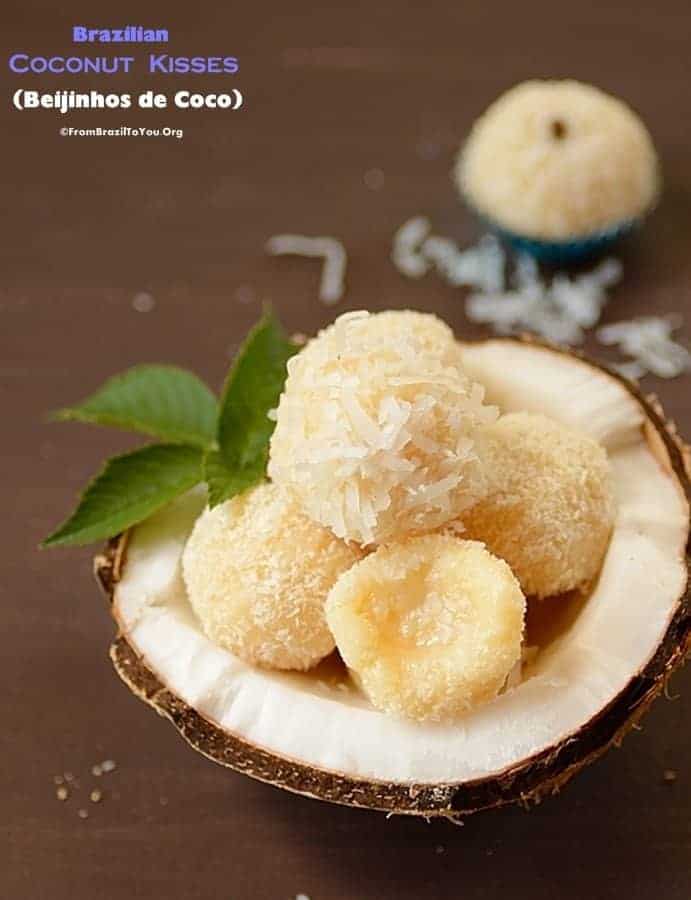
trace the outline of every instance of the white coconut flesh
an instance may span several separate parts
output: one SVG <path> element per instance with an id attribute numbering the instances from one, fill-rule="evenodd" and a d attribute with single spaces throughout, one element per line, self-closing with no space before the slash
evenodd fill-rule
<path id="1" fill-rule="evenodd" d="M 494 777 L 578 733 L 617 697 L 654 656 L 678 607 L 686 585 L 685 551 L 690 514 L 684 491 L 672 469 L 666 449 L 636 398 L 615 378 L 577 358 L 542 347 L 500 339 L 464 346 L 464 361 L 470 375 L 487 386 L 489 400 L 507 411 L 538 411 L 584 431 L 601 441 L 609 453 L 617 502 L 616 522 L 600 576 L 589 596 L 565 615 L 561 597 L 540 601 L 539 619 L 549 620 L 553 608 L 556 625 L 517 684 L 455 723 L 426 725 L 401 720 L 374 710 L 333 661 L 302 675 L 251 668 L 206 638 L 187 601 L 180 564 L 182 549 L 205 499 L 201 491 L 190 492 L 132 531 L 114 598 L 114 612 L 126 640 L 160 681 L 192 709 L 238 740 L 313 769 L 373 781 L 425 784 L 458 783 Z"/>

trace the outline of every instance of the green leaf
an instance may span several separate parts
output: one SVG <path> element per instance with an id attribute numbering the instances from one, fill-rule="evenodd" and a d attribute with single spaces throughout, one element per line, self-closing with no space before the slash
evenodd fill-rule
<path id="1" fill-rule="evenodd" d="M 299 349 L 286 338 L 275 315 L 269 309 L 248 335 L 235 360 L 225 383 L 221 398 L 218 431 L 219 449 L 226 463 L 232 467 L 253 464 L 258 455 L 265 451 L 275 425 L 268 417 L 268 412 L 277 405 L 286 377 L 286 362 Z"/>
<path id="2" fill-rule="evenodd" d="M 221 400 L 217 435 L 219 447 L 218 456 L 211 454 L 207 457 L 206 472 L 211 485 L 211 506 L 262 480 L 265 472 L 269 441 L 275 425 L 268 417 L 269 411 L 276 407 L 286 378 L 286 362 L 299 349 L 285 337 L 278 321 L 271 311 L 267 311 L 248 336 L 235 360 L 224 386 Z"/>
<path id="3" fill-rule="evenodd" d="M 202 481 L 202 450 L 180 445 L 156 444 L 110 459 L 100 474 L 89 484 L 72 516 L 43 542 L 43 546 L 70 545 L 81 545 L 111 537 L 146 518 L 181 493 Z"/>
<path id="4" fill-rule="evenodd" d="M 111 378 L 95 393 L 79 405 L 58 411 L 54 418 L 64 421 L 77 421 L 142 432 L 170 443 L 184 443 L 206 448 L 213 446 L 218 412 L 216 399 L 207 386 L 193 374 L 177 367 L 165 365 L 139 365 Z"/>
<path id="5" fill-rule="evenodd" d="M 265 477 L 268 453 L 264 452 L 255 459 L 254 463 L 244 468 L 231 468 L 226 465 L 219 451 L 210 451 L 204 457 L 204 479 L 207 483 L 209 494 L 209 506 L 212 508 L 262 481 Z"/>

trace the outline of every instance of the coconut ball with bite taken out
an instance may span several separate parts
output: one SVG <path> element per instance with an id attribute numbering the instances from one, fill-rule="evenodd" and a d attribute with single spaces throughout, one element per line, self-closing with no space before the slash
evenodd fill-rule
<path id="1" fill-rule="evenodd" d="M 376 709 L 421 721 L 442 721 L 459 715 L 496 696 L 520 658 L 526 599 L 508 565 L 491 555 L 481 544 L 438 533 L 382 546 L 339 578 L 329 594 L 325 612 L 342 657 Z"/>
<path id="2" fill-rule="evenodd" d="M 288 362 L 288 376 L 277 412 L 277 422 L 270 449 L 269 474 L 274 481 L 293 492 L 309 515 L 343 539 L 369 545 L 436 529 L 476 502 L 485 492 L 484 478 L 474 447 L 474 431 L 497 418 L 497 409 L 484 405 L 484 389 L 471 381 L 462 369 L 459 349 L 449 328 L 433 316 L 405 311 L 374 314 L 359 312 L 342 315 Z"/>
<path id="3" fill-rule="evenodd" d="M 291 495 L 272 484 L 265 483 L 204 512 L 197 521 L 183 552 L 183 575 L 189 601 L 208 637 L 246 662 L 270 668 L 307 670 L 334 650 L 334 642 L 325 620 L 324 603 L 329 590 L 338 577 L 361 557 L 359 550 L 338 539 L 328 530 L 308 518 Z"/>

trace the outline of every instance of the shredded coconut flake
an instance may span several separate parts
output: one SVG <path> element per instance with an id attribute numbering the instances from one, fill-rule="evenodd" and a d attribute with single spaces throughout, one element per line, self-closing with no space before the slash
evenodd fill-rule
<path id="1" fill-rule="evenodd" d="M 674 317 L 644 317 L 637 319 L 606 325 L 598 329 L 596 336 L 601 343 L 607 346 L 617 345 L 627 356 L 632 357 L 632 362 L 624 365 L 628 368 L 622 372 L 630 377 L 640 377 L 648 371 L 662 378 L 673 378 L 691 369 L 691 355 L 685 347 L 672 340 L 672 334 L 681 324 L 681 320 Z"/>
<path id="2" fill-rule="evenodd" d="M 638 362 L 634 360 L 635 361 L 611 364 L 612 369 L 619 374 L 631 380 L 638 380 L 647 374 L 647 369 Z"/>
<path id="3" fill-rule="evenodd" d="M 572 278 L 563 273 L 556 273 L 549 285 L 543 282 L 536 261 L 527 255 L 518 255 L 514 269 L 512 289 L 501 293 L 473 293 L 466 300 L 466 314 L 470 320 L 491 325 L 497 333 L 506 334 L 529 331 L 556 342 L 571 345 L 583 343 L 585 329 L 593 327 L 599 320 L 607 300 L 607 289 L 621 279 L 622 265 L 615 259 L 606 259 L 591 271 Z"/>
<path id="4" fill-rule="evenodd" d="M 398 270 L 407 277 L 418 278 L 433 269 L 451 286 L 469 286 L 477 289 L 466 297 L 465 312 L 470 321 L 490 326 L 494 332 L 502 335 L 530 332 L 553 342 L 573 346 L 583 343 L 586 331 L 598 324 L 608 300 L 608 290 L 621 280 L 623 268 L 619 259 L 607 258 L 589 271 L 576 276 L 557 271 L 548 282 L 542 278 L 536 259 L 526 254 L 515 256 L 510 284 L 506 285 L 507 260 L 501 244 L 491 235 L 484 236 L 475 246 L 462 250 L 451 239 L 432 234 L 430 221 L 421 215 L 407 220 L 395 234 L 391 258 Z M 691 355 L 687 349 L 670 338 L 678 323 L 669 318 L 650 317 L 600 329 L 596 335 L 602 344 L 619 346 L 632 359 L 612 366 L 628 378 L 638 379 L 649 372 L 664 378 L 673 378 L 691 369 Z"/>
<path id="5" fill-rule="evenodd" d="M 499 334 L 510 334 L 528 331 L 558 343 L 577 345 L 582 343 L 587 329 L 594 327 L 599 320 L 608 298 L 607 291 L 622 278 L 622 265 L 617 259 L 607 258 L 589 272 L 573 277 L 561 272 L 556 272 L 549 284 L 542 279 L 537 262 L 530 255 L 520 254 L 515 257 L 510 287 L 506 282 L 507 258 L 500 242 L 492 235 L 484 235 L 476 245 L 463 250 L 451 239 L 432 234 L 430 221 L 421 215 L 405 222 L 394 236 L 392 260 L 400 272 L 408 277 L 419 278 L 433 268 L 450 286 L 468 286 L 476 290 L 466 298 L 466 315 L 471 321 L 489 325 Z"/>
<path id="6" fill-rule="evenodd" d="M 434 266 L 437 272 L 452 286 L 466 286 L 475 287 L 487 292 L 500 291 L 504 288 L 506 256 L 500 243 L 493 235 L 484 235 L 477 245 L 462 251 L 456 243 L 447 238 L 433 236 L 427 237 L 422 246 L 422 253 Z"/>
<path id="7" fill-rule="evenodd" d="M 269 473 L 273 480 L 294 490 L 311 516 L 344 538 L 366 544 L 391 539 L 398 535 L 433 530 L 476 501 L 484 489 L 484 480 L 473 446 L 474 429 L 497 418 L 496 408 L 485 406 L 483 388 L 472 384 L 461 368 L 460 351 L 449 328 L 434 316 L 405 311 L 372 315 L 359 313 L 342 316 L 289 362 L 289 376 L 278 409 L 277 426 L 272 439 Z"/>
<path id="8" fill-rule="evenodd" d="M 334 305 L 343 298 L 347 256 L 343 243 L 332 237 L 311 237 L 286 234 L 271 237 L 267 242 L 266 247 L 267 252 L 273 255 L 296 255 L 311 258 L 323 258 L 324 261 L 319 289 L 319 298 L 325 305 Z"/>
<path id="9" fill-rule="evenodd" d="M 463 250 L 451 239 L 431 234 L 431 224 L 427 218 L 420 216 L 406 221 L 394 235 L 391 258 L 397 269 L 407 277 L 418 278 L 434 268 L 445 281 L 454 286 L 471 286 L 487 291 L 501 291 L 504 286 L 505 253 L 499 241 L 493 235 L 485 235 L 476 246 Z"/>
<path id="10" fill-rule="evenodd" d="M 418 278 L 426 274 L 430 267 L 430 262 L 421 252 L 422 243 L 429 234 L 431 229 L 431 224 L 427 218 L 420 216 L 408 220 L 400 227 L 394 236 L 392 253 L 391 257 L 394 264 L 401 273 L 412 278 Z"/>

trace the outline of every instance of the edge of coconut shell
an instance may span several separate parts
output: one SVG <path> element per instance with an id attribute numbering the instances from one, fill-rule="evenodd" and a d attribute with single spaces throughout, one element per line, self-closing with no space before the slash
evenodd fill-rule
<path id="1" fill-rule="evenodd" d="M 676 612 L 652 659 L 602 711 L 561 742 L 494 776 L 460 783 L 421 784 L 375 781 L 327 771 L 270 753 L 217 726 L 173 693 L 148 666 L 121 632 L 110 647 L 110 657 L 119 676 L 136 696 L 167 718 L 190 745 L 212 761 L 263 782 L 302 795 L 342 805 L 378 810 L 393 814 L 457 819 L 478 811 L 519 802 L 527 806 L 559 791 L 579 770 L 619 743 L 665 689 L 669 677 L 685 660 L 691 647 L 691 577 Z M 665 446 L 674 473 L 691 504 L 691 448 L 682 441 L 655 395 L 644 395 L 634 383 L 583 354 L 525 335 L 501 340 L 517 340 L 580 359 L 619 381 L 637 400 Z M 104 552 L 94 559 L 94 572 L 111 604 L 126 554 L 128 532 L 110 541 Z M 691 573 L 691 539 L 686 549 L 687 570 Z"/>

